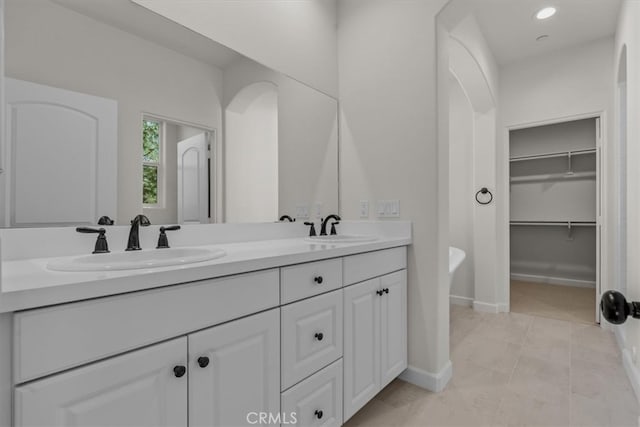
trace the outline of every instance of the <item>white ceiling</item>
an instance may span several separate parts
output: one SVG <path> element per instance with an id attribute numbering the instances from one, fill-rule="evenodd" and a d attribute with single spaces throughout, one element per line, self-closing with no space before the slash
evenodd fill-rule
<path id="1" fill-rule="evenodd" d="M 194 32 L 147 9 L 128 0 L 53 0 L 54 2 L 98 21 L 117 28 L 152 42 L 163 46 L 217 67 L 223 69 L 242 55 L 200 34 Z"/>
<path id="2" fill-rule="evenodd" d="M 469 3 L 487 41 L 493 51 L 497 61 L 501 65 L 581 44 L 601 38 L 613 35 L 615 31 L 621 0 L 476 0 Z M 553 17 L 542 21 L 535 19 L 534 14 L 545 6 L 554 6 L 558 11 Z M 541 41 L 536 41 L 536 37 L 547 34 L 549 37 Z"/>

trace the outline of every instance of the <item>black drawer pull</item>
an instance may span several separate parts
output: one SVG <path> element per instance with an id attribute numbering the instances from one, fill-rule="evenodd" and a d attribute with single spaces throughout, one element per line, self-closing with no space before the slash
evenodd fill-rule
<path id="1" fill-rule="evenodd" d="M 204 356 L 197 358 L 197 362 L 200 367 L 203 368 L 207 367 L 210 361 L 208 357 Z"/>
<path id="2" fill-rule="evenodd" d="M 318 284 L 322 284 L 323 282 L 323 277 L 321 276 L 317 276 L 312 280 Z"/>
<path id="3" fill-rule="evenodd" d="M 316 410 L 315 413 L 314 413 L 317 419 L 322 419 L 323 417 L 323 411 L 321 410 Z"/>
<path id="4" fill-rule="evenodd" d="M 182 365 L 178 365 L 173 368 L 174 375 L 179 378 L 185 375 L 186 371 L 186 367 Z"/>
<path id="5" fill-rule="evenodd" d="M 315 334 L 315 338 L 319 341 L 322 341 L 324 337 L 323 333 L 320 332 Z"/>

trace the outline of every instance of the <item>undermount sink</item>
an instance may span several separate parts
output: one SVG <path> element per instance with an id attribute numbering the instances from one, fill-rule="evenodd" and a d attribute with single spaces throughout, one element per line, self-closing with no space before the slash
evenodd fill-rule
<path id="1" fill-rule="evenodd" d="M 226 255 L 226 251 L 222 249 L 190 248 L 169 248 L 165 249 L 152 249 L 148 250 L 87 255 L 66 259 L 61 259 L 49 262 L 46 267 L 50 270 L 72 272 L 107 271 L 141 269 L 182 265 L 212 260 Z"/>
<path id="2" fill-rule="evenodd" d="M 325 236 L 319 236 L 307 237 L 305 240 L 309 242 L 318 243 L 329 243 L 334 244 L 345 243 L 361 243 L 370 242 L 378 240 L 378 237 L 374 236 L 356 235 L 327 235 Z"/>

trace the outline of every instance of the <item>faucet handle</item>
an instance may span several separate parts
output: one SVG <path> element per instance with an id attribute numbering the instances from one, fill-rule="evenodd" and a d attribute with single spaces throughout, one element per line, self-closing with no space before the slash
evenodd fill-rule
<path id="1" fill-rule="evenodd" d="M 182 226 L 178 225 L 175 225 L 171 226 L 166 226 L 168 227 L 162 226 L 160 228 L 160 233 L 157 244 L 156 249 L 169 248 L 168 239 L 166 235 L 166 231 L 171 231 L 180 230 Z"/>
<path id="2" fill-rule="evenodd" d="M 77 227 L 76 231 L 80 233 L 98 233 L 98 237 L 94 249 L 93 254 L 105 253 L 109 253 L 108 244 L 106 238 L 106 230 L 103 228 L 96 229 L 87 227 Z"/>
<path id="3" fill-rule="evenodd" d="M 114 220 L 112 219 L 108 216 L 101 216 L 98 221 L 98 225 L 114 225 Z"/>
<path id="4" fill-rule="evenodd" d="M 338 222 L 333 222 L 331 225 L 330 235 L 337 235 L 337 232 L 335 226 L 340 224 L 339 220 Z"/>
<path id="5" fill-rule="evenodd" d="M 310 226 L 309 237 L 313 237 L 316 236 L 315 224 L 312 222 L 304 222 L 304 225 Z"/>

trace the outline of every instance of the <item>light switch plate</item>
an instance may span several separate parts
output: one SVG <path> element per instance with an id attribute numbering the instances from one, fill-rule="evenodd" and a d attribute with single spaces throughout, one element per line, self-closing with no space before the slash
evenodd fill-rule
<path id="1" fill-rule="evenodd" d="M 377 203 L 377 216 L 381 218 L 390 217 L 400 217 L 400 204 L 399 200 L 378 200 Z"/>

